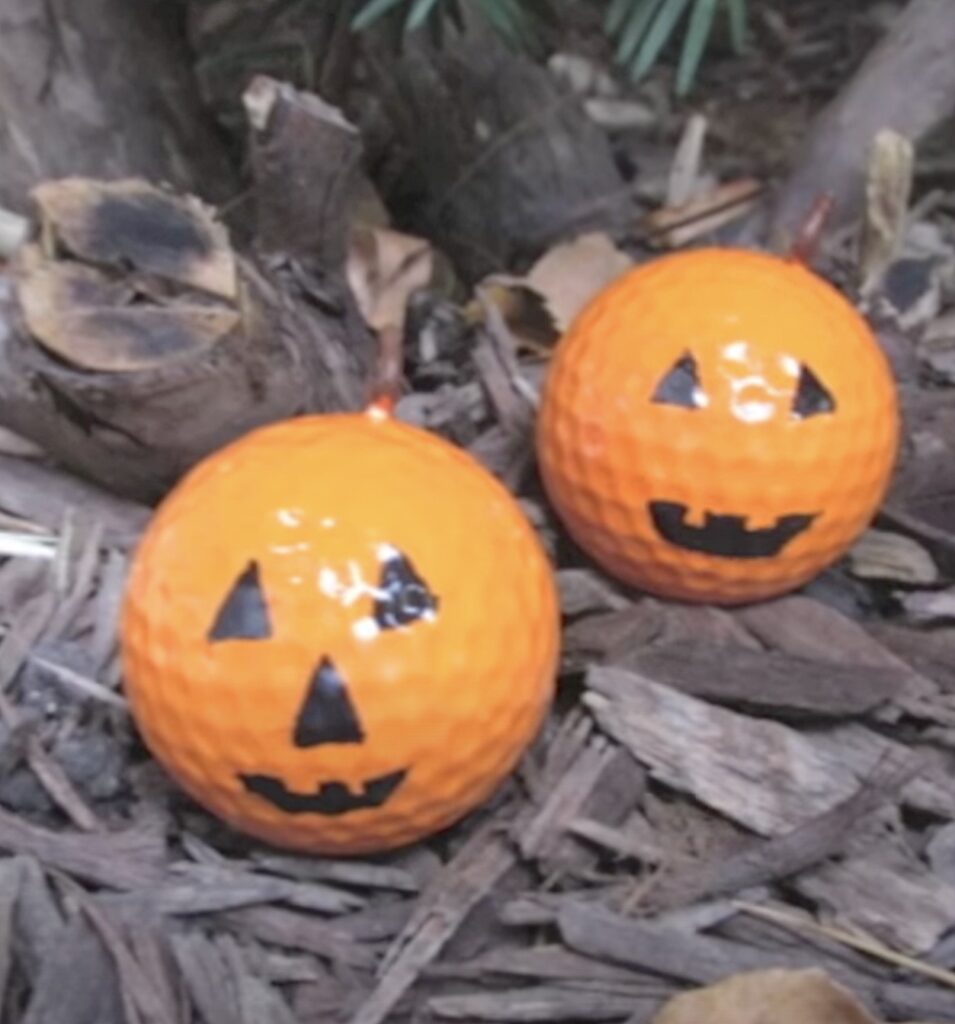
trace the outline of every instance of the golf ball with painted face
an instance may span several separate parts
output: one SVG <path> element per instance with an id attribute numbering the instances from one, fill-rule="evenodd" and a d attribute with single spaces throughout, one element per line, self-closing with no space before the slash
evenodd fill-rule
<path id="1" fill-rule="evenodd" d="M 126 690 L 144 741 L 164 767 L 197 801 L 237 828 L 280 846 L 340 855 L 404 846 L 452 823 L 483 802 L 512 770 L 538 730 L 552 699 L 558 654 L 559 608 L 549 561 L 520 508 L 503 486 L 463 451 L 426 432 L 372 411 L 302 418 L 259 429 L 207 459 L 184 478 L 158 509 L 134 557 L 123 616 L 122 641 Z"/>
<path id="2" fill-rule="evenodd" d="M 608 573 L 636 587 L 669 598 L 731 604 L 767 598 L 801 586 L 838 558 L 867 526 L 887 488 L 897 452 L 899 425 L 895 384 L 888 363 L 865 320 L 835 288 L 800 263 L 760 253 L 729 249 L 702 249 L 662 257 L 625 273 L 591 301 L 559 342 L 544 386 L 537 430 L 539 462 L 546 490 L 571 535 Z"/>

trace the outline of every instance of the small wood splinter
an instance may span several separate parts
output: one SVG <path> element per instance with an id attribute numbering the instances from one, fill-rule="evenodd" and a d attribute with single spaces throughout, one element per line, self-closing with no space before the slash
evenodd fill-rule
<path id="1" fill-rule="evenodd" d="M 789 252 L 789 258 L 809 266 L 812 261 L 826 225 L 829 221 L 834 207 L 834 198 L 832 192 L 826 192 L 819 195 L 810 208 L 800 226 Z"/>

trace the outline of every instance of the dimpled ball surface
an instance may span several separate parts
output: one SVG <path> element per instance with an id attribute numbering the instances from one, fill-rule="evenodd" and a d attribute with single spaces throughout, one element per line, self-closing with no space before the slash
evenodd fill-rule
<path id="1" fill-rule="evenodd" d="M 536 433 L 541 474 L 552 502 L 574 539 L 609 573 L 634 586 L 669 598 L 732 604 L 762 599 L 799 587 L 840 556 L 867 525 L 887 487 L 896 456 L 899 429 L 895 386 L 889 366 L 865 321 L 833 287 L 799 263 L 761 253 L 716 248 L 669 255 L 636 267 L 616 280 L 586 306 L 558 344 L 544 387 Z"/>
<path id="2" fill-rule="evenodd" d="M 558 651 L 559 609 L 549 562 L 512 495 L 467 454 L 429 433 L 372 412 L 301 418 L 261 428 L 206 459 L 182 480 L 158 509 L 134 557 L 123 611 L 122 640 L 126 690 L 143 739 L 160 763 L 195 800 L 238 829 L 280 846 L 322 853 L 353 854 L 399 847 L 449 825 L 485 800 L 509 773 L 537 732 L 552 699 Z"/>

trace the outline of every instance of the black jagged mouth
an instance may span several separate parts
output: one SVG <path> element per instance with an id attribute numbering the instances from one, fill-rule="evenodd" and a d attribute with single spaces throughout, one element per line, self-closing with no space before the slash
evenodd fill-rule
<path id="1" fill-rule="evenodd" d="M 337 816 L 363 809 L 380 807 L 393 795 L 408 774 L 406 768 L 367 780 L 363 784 L 360 792 L 354 793 L 341 781 L 322 782 L 314 793 L 299 793 L 289 790 L 281 779 L 273 776 L 257 774 L 240 774 L 239 778 L 248 791 L 264 799 L 284 812 L 292 814 L 315 813 L 327 816 Z"/>
<path id="2" fill-rule="evenodd" d="M 767 558 L 777 555 L 791 540 L 807 529 L 817 517 L 818 513 L 786 515 L 777 520 L 774 526 L 761 529 L 746 529 L 745 517 L 733 515 L 718 515 L 707 511 L 703 526 L 693 526 L 686 523 L 687 506 L 676 502 L 654 501 L 649 503 L 651 518 L 659 535 L 676 546 L 689 550 L 722 557 L 744 559 Z"/>

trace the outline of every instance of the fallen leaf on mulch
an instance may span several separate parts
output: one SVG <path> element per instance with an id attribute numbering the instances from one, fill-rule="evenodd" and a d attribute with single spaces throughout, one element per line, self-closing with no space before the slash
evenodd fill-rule
<path id="1" fill-rule="evenodd" d="M 609 236 L 601 232 L 591 232 L 555 246 L 540 258 L 523 277 L 501 274 L 490 275 L 478 286 L 483 297 L 498 308 L 519 345 L 545 355 L 587 302 L 603 288 L 633 265 L 632 259 L 615 245 Z"/>
<path id="2" fill-rule="evenodd" d="M 652 1024 L 762 1024 L 769 1021 L 773 1024 L 878 1024 L 852 994 L 831 980 L 825 972 L 817 969 L 798 970 L 772 969 L 734 975 L 712 986 L 682 994 L 670 1000 L 653 1020 Z"/>
<path id="3" fill-rule="evenodd" d="M 373 329 L 379 331 L 389 328 L 403 329 L 408 301 L 413 292 L 431 283 L 435 269 L 435 255 L 430 243 L 421 238 L 380 226 L 361 226 L 352 231 L 346 265 L 346 277 L 364 318 Z"/>
<path id="4" fill-rule="evenodd" d="M 558 330 L 566 329 L 582 307 L 600 290 L 631 267 L 634 261 L 613 243 L 606 234 L 596 232 L 582 235 L 566 243 L 556 246 L 537 261 L 526 276 L 526 283 L 542 296 Z"/>

